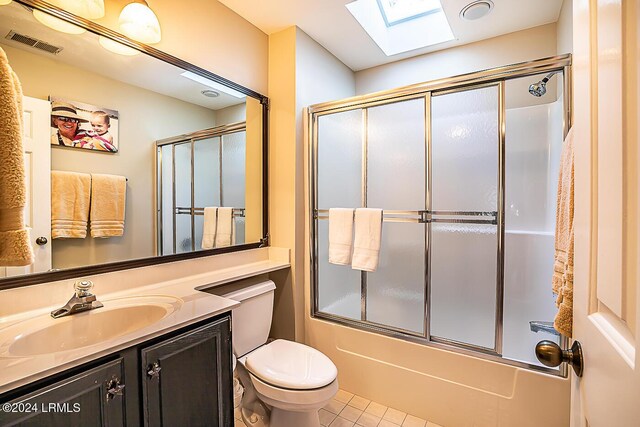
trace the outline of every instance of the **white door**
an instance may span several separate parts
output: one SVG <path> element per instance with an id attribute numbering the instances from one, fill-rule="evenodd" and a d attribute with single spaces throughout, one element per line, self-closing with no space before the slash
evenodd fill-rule
<path id="1" fill-rule="evenodd" d="M 51 269 L 51 213 L 50 178 L 51 167 L 50 142 L 50 102 L 24 96 L 23 101 L 24 134 L 23 141 L 25 152 L 25 164 L 27 195 L 27 203 L 25 209 L 25 223 L 30 232 L 30 236 L 35 256 L 33 264 L 23 267 L 0 267 L 0 277 L 14 276 L 32 273 L 43 272 Z M 39 238 L 45 238 L 39 240 L 39 244 L 35 242 Z"/>
<path id="2" fill-rule="evenodd" d="M 638 12 L 639 0 L 574 0 L 574 66 L 575 198 L 575 221 L 574 338 L 582 344 L 585 366 L 582 378 L 573 377 L 572 400 L 572 426 L 609 427 L 640 426 L 640 358 L 637 351 L 640 334 L 639 287 L 640 269 L 639 167 L 638 127 L 639 119 Z"/>

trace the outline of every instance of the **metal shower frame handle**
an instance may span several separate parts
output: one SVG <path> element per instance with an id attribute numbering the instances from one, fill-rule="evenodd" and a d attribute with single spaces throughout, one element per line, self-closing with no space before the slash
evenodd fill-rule
<path id="1" fill-rule="evenodd" d="M 564 100 L 563 129 L 565 137 L 571 125 L 571 54 L 566 54 L 457 76 L 342 100 L 314 105 L 307 108 L 308 120 L 306 130 L 310 145 L 309 156 L 309 203 L 311 274 L 311 316 L 329 320 L 351 327 L 368 331 L 373 331 L 401 339 L 467 354 L 486 359 L 566 377 L 568 371 L 564 366 L 560 371 L 502 357 L 504 274 L 504 250 L 505 170 L 504 166 L 506 127 L 505 82 L 512 79 L 548 73 L 562 73 L 564 78 L 563 95 Z M 413 211 L 384 211 L 384 222 L 410 222 L 425 223 L 425 310 L 423 334 L 366 321 L 366 273 L 361 281 L 361 320 L 320 312 L 318 289 L 318 221 L 326 219 L 328 211 L 318 208 L 318 119 L 324 115 L 360 109 L 363 117 L 362 155 L 362 206 L 366 208 L 367 170 L 367 138 L 366 133 L 369 107 L 422 98 L 425 103 L 425 163 L 430 166 L 431 156 L 431 97 L 444 94 L 489 86 L 498 86 L 498 154 L 499 158 L 498 177 L 498 210 L 494 212 L 474 212 L 432 211 L 431 168 L 427 167 L 425 178 L 425 209 Z M 488 222 L 498 228 L 497 256 L 495 346 L 491 349 L 431 336 L 430 329 L 430 273 L 429 269 L 431 252 L 431 222 L 487 223 Z M 566 347 L 568 341 L 563 337 L 560 344 Z"/>
<path id="2" fill-rule="evenodd" d="M 406 223 L 449 223 L 472 224 L 483 224 L 498 225 L 498 211 L 440 211 L 418 210 L 413 211 L 391 210 L 383 210 L 383 222 Z M 316 209 L 314 212 L 314 219 L 321 220 L 328 220 L 329 209 Z M 456 218 L 459 217 L 478 217 L 477 219 L 471 218 Z"/>

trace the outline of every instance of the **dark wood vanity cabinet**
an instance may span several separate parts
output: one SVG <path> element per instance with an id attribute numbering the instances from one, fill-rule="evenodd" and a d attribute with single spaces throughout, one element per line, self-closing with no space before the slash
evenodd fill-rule
<path id="1" fill-rule="evenodd" d="M 232 426 L 233 421 L 231 352 L 230 348 L 231 336 L 228 320 L 213 323 L 145 348 L 141 349 L 141 364 L 145 377 L 142 383 L 142 390 L 144 414 L 144 424 L 149 427 L 160 426 Z"/>
<path id="2" fill-rule="evenodd" d="M 214 426 L 224 427 L 233 425 L 232 361 L 230 315 L 226 314 L 212 320 L 201 322 L 74 369 L 69 373 L 59 373 L 54 377 L 0 396 L 0 426 L 66 427 L 107 426 Z"/>
<path id="3" fill-rule="evenodd" d="M 125 403 L 121 381 L 124 377 L 124 361 L 121 357 L 117 359 L 37 390 L 27 395 L 2 404 L 0 418 L 2 426 L 12 426 L 16 425 L 33 427 L 56 426 L 126 426 Z"/>

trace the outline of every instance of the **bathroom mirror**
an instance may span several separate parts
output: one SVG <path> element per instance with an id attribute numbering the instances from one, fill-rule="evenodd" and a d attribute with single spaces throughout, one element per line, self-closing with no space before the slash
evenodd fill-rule
<path id="1" fill-rule="evenodd" d="M 28 204 L 26 216 L 37 261 L 29 267 L 0 267 L 0 288 L 5 288 L 252 248 L 267 244 L 266 195 L 266 97 L 191 64 L 37 0 L 19 0 L 0 7 L 0 45 L 21 82 L 25 98 L 25 138 L 32 138 L 34 149 L 29 148 L 26 155 Z M 110 213 L 92 212 L 87 220 L 86 237 L 62 237 L 54 231 L 58 220 L 69 220 L 69 206 L 59 202 L 68 197 L 69 185 L 62 180 L 50 191 L 52 179 L 60 179 L 58 171 L 87 175 L 93 184 L 88 200 L 97 206 L 99 197 L 110 198 L 110 194 L 100 194 L 98 173 L 126 178 L 123 232 L 109 237 L 92 237 L 92 220 L 118 220 Z M 73 34 L 55 30 L 41 22 L 54 17 L 75 25 Z M 59 136 L 70 127 L 74 128 L 73 140 Z M 216 239 L 215 233 L 225 231 L 228 235 L 223 239 Z"/>

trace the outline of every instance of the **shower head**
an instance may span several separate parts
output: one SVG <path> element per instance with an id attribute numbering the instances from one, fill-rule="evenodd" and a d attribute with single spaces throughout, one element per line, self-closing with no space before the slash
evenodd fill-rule
<path id="1" fill-rule="evenodd" d="M 559 71 L 557 71 L 549 74 L 540 81 L 532 84 L 529 87 L 529 93 L 536 97 L 541 97 L 547 93 L 546 85 L 550 78 Z"/>
<path id="2" fill-rule="evenodd" d="M 546 83 L 543 78 L 543 80 L 536 83 L 530 85 L 529 88 L 529 93 L 532 95 L 536 97 L 541 97 L 546 94 Z"/>

